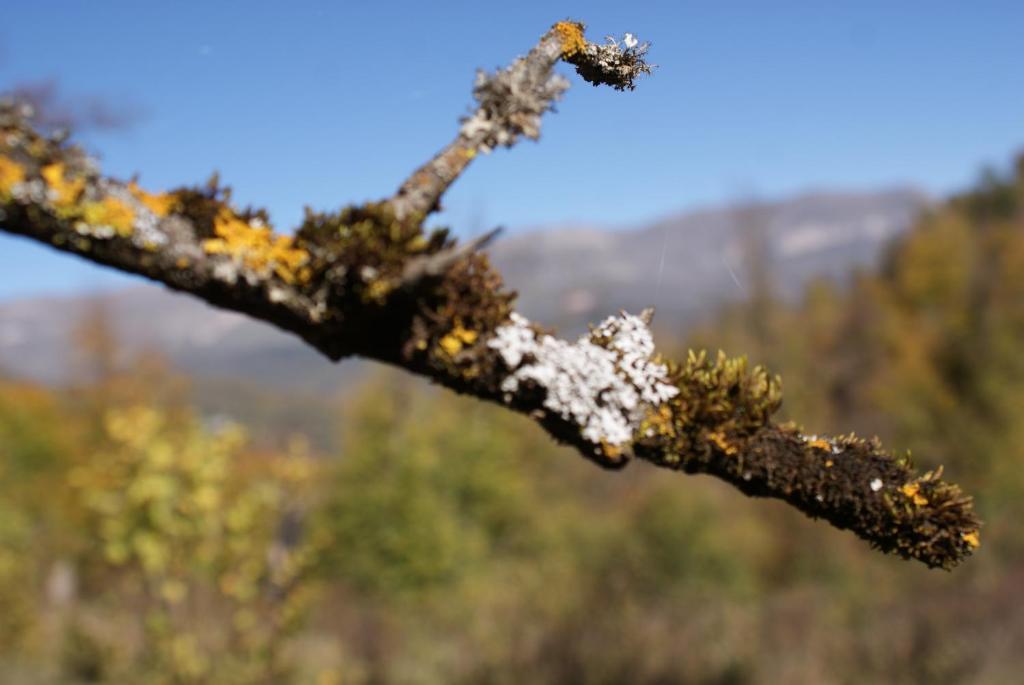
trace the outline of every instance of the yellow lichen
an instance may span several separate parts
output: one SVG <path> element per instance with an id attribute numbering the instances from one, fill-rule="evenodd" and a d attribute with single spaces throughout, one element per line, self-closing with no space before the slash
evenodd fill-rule
<path id="1" fill-rule="evenodd" d="M 368 284 L 365 292 L 365 296 L 368 300 L 379 303 L 383 303 L 387 297 L 395 289 L 395 283 L 388 279 L 383 278 L 379 278 Z"/>
<path id="2" fill-rule="evenodd" d="M 912 500 L 915 505 L 922 506 L 929 504 L 927 498 L 920 494 L 920 486 L 917 482 L 904 484 L 900 489 L 903 494 L 908 498 Z"/>
<path id="3" fill-rule="evenodd" d="M 555 24 L 552 29 L 555 33 L 560 41 L 562 53 L 562 57 L 570 57 L 584 50 L 586 46 L 586 41 L 583 35 L 583 25 L 575 22 L 566 21 L 562 21 Z"/>
<path id="4" fill-rule="evenodd" d="M 177 199 L 173 194 L 163 193 L 150 193 L 142 189 L 133 181 L 129 184 L 128 188 L 134 197 L 156 215 L 161 218 L 168 216 L 174 209 L 177 203 Z"/>
<path id="5" fill-rule="evenodd" d="M 961 533 L 962 539 L 973 549 L 980 547 L 980 539 L 978 530 L 966 532 Z"/>
<path id="6" fill-rule="evenodd" d="M 93 225 L 103 225 L 112 227 L 121 237 L 126 237 L 132 234 L 135 216 L 132 208 L 123 202 L 113 197 L 107 196 L 100 201 L 85 203 L 81 209 L 82 219 L 87 223 Z"/>
<path id="7" fill-rule="evenodd" d="M 600 445 L 600 451 L 605 458 L 611 461 L 618 461 L 623 458 L 624 455 L 623 448 L 619 445 L 612 444 L 604 440 L 601 440 Z"/>
<path id="8" fill-rule="evenodd" d="M 240 260 L 247 268 L 262 275 L 273 273 L 288 284 L 307 283 L 311 275 L 307 266 L 310 257 L 307 251 L 295 247 L 292 237 L 275 235 L 269 227 L 251 225 L 225 207 L 214 220 L 214 232 L 218 237 L 203 241 L 203 250 L 209 254 L 225 254 Z"/>
<path id="9" fill-rule="evenodd" d="M 20 164 L 4 156 L 0 156 L 0 197 L 8 197 L 12 190 L 13 186 L 24 181 L 25 175 L 25 170 Z"/>
<path id="10" fill-rule="evenodd" d="M 73 207 L 77 202 L 85 186 L 85 178 L 79 178 L 68 180 L 65 176 L 66 171 L 64 163 L 58 162 L 42 167 L 40 173 L 46 183 L 55 193 L 54 205 L 59 209 L 67 209 Z"/>
<path id="11" fill-rule="evenodd" d="M 825 439 L 818 438 L 813 440 L 808 443 L 811 447 L 827 451 L 831 449 L 831 444 Z"/>
<path id="12" fill-rule="evenodd" d="M 448 355 L 453 357 L 466 346 L 471 345 L 476 342 L 479 334 L 475 331 L 464 328 L 461 323 L 457 323 L 455 327 L 451 331 L 441 338 L 438 344 Z"/>
<path id="13" fill-rule="evenodd" d="M 666 436 L 671 436 L 675 435 L 672 408 L 667 404 L 661 404 L 656 407 L 651 409 L 641 423 L 640 430 L 641 437 Z"/>
<path id="14" fill-rule="evenodd" d="M 724 433 L 717 431 L 707 433 L 707 439 L 727 455 L 734 455 L 738 453 L 738 449 L 733 445 L 729 443 Z"/>

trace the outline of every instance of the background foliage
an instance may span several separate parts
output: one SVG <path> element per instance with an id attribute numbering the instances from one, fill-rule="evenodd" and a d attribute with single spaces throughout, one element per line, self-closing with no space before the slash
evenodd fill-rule
<path id="1" fill-rule="evenodd" d="M 850 536 L 815 524 L 777 503 L 748 500 L 710 478 L 688 478 L 636 464 L 621 474 L 604 473 L 555 447 L 527 420 L 383 372 L 349 393 L 330 419 L 341 454 L 319 454 L 284 426 L 273 445 L 250 442 L 244 428 L 196 413 L 184 398 L 186 383 L 152 356 L 118 364 L 117 343 L 98 316 L 86 320 L 71 346 L 83 357 L 74 387 L 46 389 L 9 379 L 0 382 L 0 681 L 7 683 L 694 683 L 1014 683 L 1024 666 L 1024 616 L 1018 607 L 1024 571 L 1024 427 L 1024 157 L 1009 174 L 986 175 L 977 188 L 931 211 L 888 252 L 879 273 L 858 273 L 848 288 L 818 282 L 794 305 L 774 298 L 768 269 L 752 300 L 735 303 L 678 344 L 746 353 L 783 375 L 788 415 L 817 430 L 855 429 L 909 448 L 926 468 L 942 464 L 979 497 L 985 545 L 975 559 L 949 575 L 877 555 Z"/>

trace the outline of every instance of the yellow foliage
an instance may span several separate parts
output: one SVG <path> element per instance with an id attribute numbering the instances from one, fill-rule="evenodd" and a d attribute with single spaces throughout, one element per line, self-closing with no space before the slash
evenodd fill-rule
<path id="1" fill-rule="evenodd" d="M 225 643 L 247 645 L 242 658 L 258 670 L 269 668 L 257 654 L 284 637 L 289 625 L 296 625 L 311 597 L 306 577 L 313 561 L 310 544 L 283 543 L 278 536 L 283 516 L 306 483 L 315 480 L 316 465 L 302 439 L 294 439 L 287 455 L 265 457 L 241 454 L 245 434 L 232 426 L 211 435 L 194 420 L 180 418 L 145 405 L 109 411 L 102 422 L 106 446 L 69 475 L 69 482 L 90 518 L 89 538 L 97 540 L 104 561 L 144 590 L 146 649 L 155 655 L 155 668 L 177 675 L 179 682 L 228 682 L 213 676 L 230 666 L 212 657 Z M 222 622 L 213 629 L 225 642 L 197 635 L 186 617 L 211 607 Z M 249 616 L 246 622 L 231 621 L 237 616 Z"/>

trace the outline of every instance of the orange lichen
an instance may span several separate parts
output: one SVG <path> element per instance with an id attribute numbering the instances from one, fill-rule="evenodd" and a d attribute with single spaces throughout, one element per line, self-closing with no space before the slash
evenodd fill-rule
<path id="1" fill-rule="evenodd" d="M 823 450 L 830 451 L 831 449 L 831 445 L 826 439 L 818 438 L 813 440 L 808 443 L 811 447 Z"/>
<path id="2" fill-rule="evenodd" d="M 717 431 L 707 433 L 707 439 L 716 446 L 723 452 L 728 455 L 734 455 L 738 453 L 738 449 L 728 441 L 724 433 Z"/>
<path id="3" fill-rule="evenodd" d="M 920 506 L 928 505 L 928 499 L 920 494 L 920 484 L 915 482 L 916 483 L 908 483 L 902 486 L 900 490 L 906 497 L 912 500 L 915 505 Z"/>
<path id="4" fill-rule="evenodd" d="M 203 241 L 203 250 L 209 254 L 226 254 L 238 259 L 248 268 L 260 274 L 266 274 L 272 272 L 288 284 L 309 282 L 310 272 L 306 266 L 309 261 L 309 255 L 307 251 L 294 247 L 293 237 L 275 235 L 269 227 L 251 225 L 226 208 L 222 208 L 214 222 L 214 232 L 218 237 Z"/>
<path id="5" fill-rule="evenodd" d="M 10 195 L 13 186 L 24 181 L 25 175 L 25 170 L 20 164 L 4 156 L 0 156 L 0 197 L 5 197 Z"/>
<path id="6" fill-rule="evenodd" d="M 168 216 L 174 209 L 177 204 L 177 199 L 175 195 L 167 193 L 150 193 L 142 189 L 133 181 L 127 186 L 134 197 L 156 215 L 161 218 Z"/>
<path id="7" fill-rule="evenodd" d="M 623 450 L 621 446 L 609 443 L 603 439 L 600 443 L 600 451 L 603 456 L 610 461 L 617 462 L 621 460 L 624 456 Z"/>
<path id="8" fill-rule="evenodd" d="M 656 407 L 652 408 L 642 422 L 639 431 L 641 437 L 666 436 L 671 436 L 675 435 L 672 408 L 667 404 L 661 404 Z"/>
<path id="9" fill-rule="evenodd" d="M 121 237 L 126 237 L 132 234 L 135 215 L 131 207 L 123 202 L 111 196 L 107 196 L 100 201 L 85 203 L 82 207 L 81 216 L 86 223 L 94 225 L 104 225 L 112 227 Z"/>
<path id="10" fill-rule="evenodd" d="M 58 162 L 42 167 L 40 173 L 46 183 L 55 193 L 54 205 L 59 209 L 69 209 L 76 204 L 85 186 L 85 178 L 79 178 L 68 180 L 65 176 L 66 171 L 64 163 Z"/>
<path id="11" fill-rule="evenodd" d="M 583 34 L 583 25 L 576 22 L 562 21 L 555 24 L 552 29 L 557 36 L 560 42 L 563 57 L 570 57 L 584 50 L 586 46 L 586 41 Z"/>

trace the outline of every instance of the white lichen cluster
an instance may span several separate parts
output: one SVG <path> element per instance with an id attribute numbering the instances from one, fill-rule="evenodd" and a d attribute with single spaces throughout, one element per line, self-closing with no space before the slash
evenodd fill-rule
<path id="1" fill-rule="evenodd" d="M 488 345 L 497 351 L 511 372 L 502 382 L 501 389 L 508 394 L 516 393 L 526 383 L 545 389 L 544 407 L 579 426 L 583 437 L 594 444 L 623 445 L 631 441 L 648 407 L 664 402 L 677 394 L 679 389 L 668 382 L 668 371 L 664 365 L 652 360 L 654 345 L 647 323 L 639 317 L 624 313 L 617 317 L 609 317 L 589 334 L 572 343 L 546 335 L 537 335 L 524 317 L 513 313 L 510 323 L 500 327 Z"/>
<path id="2" fill-rule="evenodd" d="M 23 204 L 31 204 L 46 205 L 50 202 L 55 199 L 56 195 L 53 191 L 49 190 L 46 184 L 40 179 L 31 179 L 14 184 L 11 188 L 11 197 L 15 200 Z"/>
<path id="3" fill-rule="evenodd" d="M 477 72 L 473 94 L 479 105 L 475 112 L 462 120 L 460 135 L 464 138 L 473 141 L 479 151 L 486 153 L 498 146 L 511 147 L 521 135 L 534 140 L 539 138 L 542 115 L 551 108 L 569 86 L 567 79 L 550 71 L 550 65 L 543 70 L 521 58 L 508 68 L 489 74 L 481 70 Z"/>

